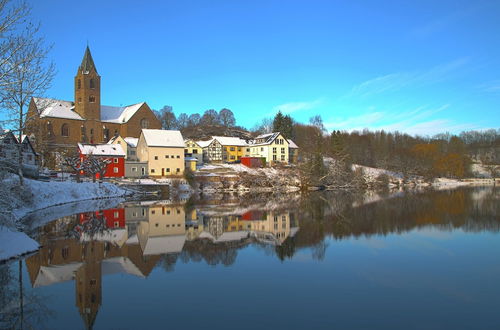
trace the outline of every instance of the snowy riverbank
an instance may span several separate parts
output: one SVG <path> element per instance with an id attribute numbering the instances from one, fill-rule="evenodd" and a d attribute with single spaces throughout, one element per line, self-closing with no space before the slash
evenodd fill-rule
<path id="1" fill-rule="evenodd" d="M 85 182 L 81 183 L 69 182 L 61 182 L 53 181 L 47 182 L 25 179 L 24 186 L 20 187 L 16 177 L 12 176 L 2 181 L 3 215 L 0 224 L 0 261 L 37 250 L 38 248 L 38 243 L 30 238 L 25 234 L 17 230 L 20 219 L 36 211 L 38 212 L 47 208 L 70 203 L 93 200 L 116 198 L 124 197 L 132 193 L 127 190 L 110 183 L 97 183 Z"/>

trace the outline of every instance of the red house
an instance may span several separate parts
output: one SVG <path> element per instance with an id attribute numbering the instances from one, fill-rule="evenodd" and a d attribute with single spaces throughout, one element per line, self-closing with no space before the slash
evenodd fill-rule
<path id="1" fill-rule="evenodd" d="M 103 177 L 124 177 L 125 173 L 125 153 L 122 148 L 120 144 L 82 144 L 78 143 L 80 158 L 82 162 L 88 157 L 92 156 L 107 159 L 111 162 L 108 164 L 105 172 Z M 99 174 L 97 174 L 96 178 L 99 179 Z"/>

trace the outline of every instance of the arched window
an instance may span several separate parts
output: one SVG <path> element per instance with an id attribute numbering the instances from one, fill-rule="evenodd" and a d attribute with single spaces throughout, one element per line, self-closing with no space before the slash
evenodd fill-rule
<path id="1" fill-rule="evenodd" d="M 61 127 L 61 135 L 65 137 L 68 137 L 69 135 L 69 128 L 68 124 L 63 124 Z"/>
<path id="2" fill-rule="evenodd" d="M 93 89 L 95 88 L 94 79 L 90 79 L 90 88 Z"/>
<path id="3" fill-rule="evenodd" d="M 95 96 L 91 95 L 90 97 L 89 95 L 89 101 L 90 103 L 94 103 L 95 101 Z"/>
<path id="4" fill-rule="evenodd" d="M 141 123 L 141 128 L 147 129 L 148 127 L 149 129 L 149 120 L 147 118 L 143 118 L 142 120 L 141 118 L 140 125 Z"/>
<path id="5" fill-rule="evenodd" d="M 81 79 L 78 79 L 77 82 L 77 89 L 81 89 Z"/>

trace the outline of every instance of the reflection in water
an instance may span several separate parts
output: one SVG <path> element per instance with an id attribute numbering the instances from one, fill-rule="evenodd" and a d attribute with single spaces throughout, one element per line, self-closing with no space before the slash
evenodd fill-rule
<path id="1" fill-rule="evenodd" d="M 38 229 L 36 236 L 42 247 L 39 252 L 25 260 L 31 283 L 34 288 L 74 280 L 75 286 L 75 303 L 86 327 L 92 328 L 102 301 L 102 275 L 123 273 L 146 278 L 156 266 L 172 272 L 179 259 L 186 263 L 203 261 L 210 265 L 232 265 L 235 261 L 239 250 L 250 245 L 258 246 L 281 260 L 290 259 L 301 249 L 311 249 L 312 258 L 322 260 L 328 251 L 327 238 L 339 239 L 394 233 L 401 233 L 430 225 L 445 231 L 459 228 L 464 231 L 487 231 L 498 232 L 500 228 L 499 209 L 499 195 L 495 189 L 470 189 L 450 191 L 433 191 L 425 193 L 388 196 L 384 198 L 359 196 L 341 192 L 331 193 L 313 193 L 307 196 L 285 196 L 280 199 L 266 196 L 247 197 L 243 201 L 231 196 L 219 196 L 210 200 L 200 200 L 181 203 L 155 202 L 126 203 L 117 208 L 84 213 L 66 217 L 53 221 Z"/>

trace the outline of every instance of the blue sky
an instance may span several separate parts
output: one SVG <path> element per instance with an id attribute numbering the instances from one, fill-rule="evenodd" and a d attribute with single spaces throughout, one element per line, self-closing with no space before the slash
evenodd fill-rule
<path id="1" fill-rule="evenodd" d="M 102 103 L 106 105 L 125 105 L 145 100 L 154 110 L 166 105 L 172 105 L 175 113 L 191 113 L 226 107 L 234 111 L 238 123 L 249 128 L 264 118 L 272 116 L 280 109 L 298 121 L 307 121 L 312 115 L 321 114 L 328 129 L 375 129 L 398 130 L 414 134 L 428 134 L 500 127 L 500 1 L 283 1 L 221 1 L 100 1 L 32 0 L 34 18 L 40 21 L 45 39 L 55 45 L 50 54 L 59 71 L 47 96 L 73 100 L 73 79 L 88 40 L 98 70 L 102 78 Z"/>

